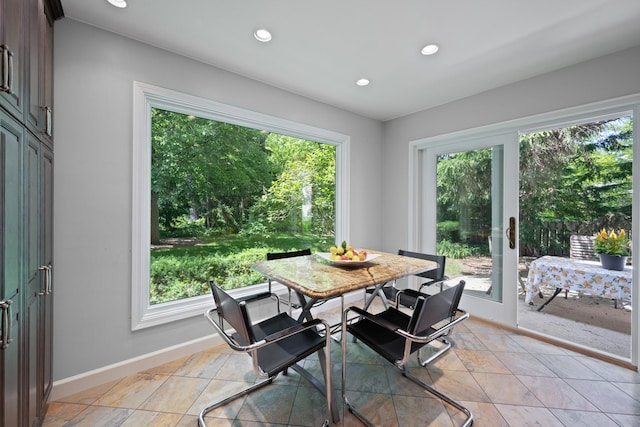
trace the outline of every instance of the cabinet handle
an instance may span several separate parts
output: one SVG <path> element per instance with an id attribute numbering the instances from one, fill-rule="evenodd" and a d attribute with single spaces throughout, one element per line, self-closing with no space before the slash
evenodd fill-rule
<path id="1" fill-rule="evenodd" d="M 52 293 L 52 268 L 51 264 L 49 264 L 47 270 L 47 285 L 46 289 L 47 295 Z"/>
<path id="2" fill-rule="evenodd" d="M 2 339 L 0 347 L 4 351 L 13 340 L 11 337 L 11 323 L 12 319 L 11 308 L 12 300 L 7 300 L 0 303 L 0 307 L 2 310 Z"/>
<path id="3" fill-rule="evenodd" d="M 0 91 L 5 91 L 5 92 L 9 90 L 8 82 L 9 78 L 8 57 L 9 53 L 8 49 L 6 45 L 0 45 L 0 49 L 2 54 L 2 58 L 0 66 L 2 73 L 2 79 L 0 83 Z"/>
<path id="4" fill-rule="evenodd" d="M 45 132 L 46 136 L 51 137 L 52 137 L 52 109 L 48 107 L 44 107 L 45 111 Z"/>
<path id="5" fill-rule="evenodd" d="M 39 292 L 36 293 L 37 296 L 42 296 L 47 295 L 51 293 L 51 266 L 49 265 L 43 265 L 38 268 L 38 270 L 43 271 L 44 271 L 44 284 Z"/>
<path id="6" fill-rule="evenodd" d="M 7 320 L 5 310 L 6 312 L 6 304 L 4 301 L 0 301 L 0 307 L 1 313 L 0 311 L 1 320 L 0 318 L 1 326 L 0 332 L 1 336 L 0 345 L 0 349 L 4 349 L 6 348 L 5 341 L 6 337 L 7 339 L 7 330 L 6 326 Z"/>
<path id="7" fill-rule="evenodd" d="M 7 48 L 8 56 L 8 70 L 7 87 L 8 85 L 7 93 L 11 94 L 13 91 L 13 53 L 9 50 Z"/>

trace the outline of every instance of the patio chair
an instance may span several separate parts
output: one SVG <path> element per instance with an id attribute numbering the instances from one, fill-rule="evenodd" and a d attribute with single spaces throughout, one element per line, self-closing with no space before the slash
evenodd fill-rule
<path id="1" fill-rule="evenodd" d="M 445 274 L 446 256 L 442 256 L 416 252 L 399 249 L 398 255 L 405 256 L 433 261 L 437 263 L 438 267 L 434 270 L 430 270 L 424 273 L 417 274 L 416 276 L 424 280 L 419 286 L 418 295 L 414 291 L 410 289 L 403 290 L 396 288 L 394 281 L 391 285 L 385 285 L 382 290 L 388 300 L 393 301 L 396 308 L 398 308 L 399 304 L 414 310 L 417 297 L 424 287 L 438 285 L 442 292 L 444 283 L 448 278 Z M 367 289 L 367 293 L 373 292 L 373 289 Z"/>
<path id="2" fill-rule="evenodd" d="M 200 412 L 198 422 L 201 427 L 206 427 L 204 415 L 215 409 L 271 383 L 280 372 L 284 373 L 289 367 L 297 372 L 326 397 L 327 407 L 327 417 L 322 426 L 328 425 L 333 409 L 331 393 L 330 366 L 330 342 L 329 325 L 321 319 L 300 323 L 283 312 L 272 317 L 254 324 L 251 323 L 245 301 L 239 302 L 211 281 L 210 286 L 216 306 L 205 313 L 206 317 L 220 336 L 234 351 L 246 353 L 252 358 L 255 374 L 263 380 L 233 395 L 207 406 Z M 297 363 L 313 354 L 317 352 L 325 379 L 323 384 Z M 225 322 L 235 330 L 231 334 L 226 331 Z M 324 329 L 324 337 L 318 333 L 317 328 Z M 338 416 L 333 416 L 333 420 L 337 421 Z"/>
<path id="3" fill-rule="evenodd" d="M 419 361 L 424 366 L 438 358 L 452 346 L 450 344 L 439 350 L 427 360 L 422 362 L 419 352 L 427 345 L 446 336 L 454 326 L 468 318 L 468 313 L 458 308 L 459 302 L 465 285 L 465 281 L 460 281 L 457 285 L 431 296 L 423 294 L 418 297 L 414 311 L 410 316 L 392 307 L 378 314 L 373 314 L 354 306 L 347 308 L 343 314 L 343 330 L 351 333 L 355 341 L 359 340 L 399 369 L 402 375 L 443 401 L 453 406 L 467 416 L 462 426 L 470 426 L 473 422 L 473 417 L 470 411 L 459 403 L 410 374 L 407 368 L 410 355 L 417 352 Z M 347 365 L 346 360 L 348 339 L 342 339 L 342 396 L 347 409 L 368 426 L 374 425 L 350 403 L 346 394 Z M 348 318 L 351 310 L 357 315 Z M 381 369 L 383 376 L 385 371 Z"/>

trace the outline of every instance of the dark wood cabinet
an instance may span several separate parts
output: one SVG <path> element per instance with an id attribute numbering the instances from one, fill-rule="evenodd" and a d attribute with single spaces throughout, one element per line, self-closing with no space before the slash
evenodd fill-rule
<path id="1" fill-rule="evenodd" d="M 25 52 L 26 40 L 24 31 L 25 11 L 25 2 L 21 0 L 0 0 L 0 100 L 7 111 L 19 120 L 23 118 L 24 98 L 26 91 L 26 61 Z"/>
<path id="2" fill-rule="evenodd" d="M 42 423 L 52 385 L 53 257 L 53 111 L 53 22 L 62 16 L 60 0 L 0 0 L 0 248 L 0 427 L 34 427 Z"/>
<path id="3" fill-rule="evenodd" d="M 48 142 L 52 142 L 53 70 L 53 18 L 44 12 L 52 8 L 46 7 L 44 0 L 28 0 L 27 4 L 28 26 L 29 31 L 27 36 L 28 44 L 28 92 L 27 105 L 25 109 L 25 115 L 26 123 L 32 132 Z"/>
<path id="4" fill-rule="evenodd" d="M 0 426 L 20 426 L 23 399 L 19 398 L 23 392 L 23 358 L 24 353 L 22 303 L 22 270 L 21 266 L 23 250 L 22 227 L 23 222 L 21 204 L 22 196 L 21 165 L 24 129 L 21 124 L 0 109 L 0 207 L 3 213 L 0 224 L 0 269 L 2 284 L 0 288 L 0 373 L 1 383 L 0 393 L 2 397 L 0 401 Z"/>

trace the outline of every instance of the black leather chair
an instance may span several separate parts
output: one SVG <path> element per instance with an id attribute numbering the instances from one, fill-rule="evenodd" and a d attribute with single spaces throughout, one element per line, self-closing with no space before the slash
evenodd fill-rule
<path id="1" fill-rule="evenodd" d="M 274 260 L 286 258 L 311 255 L 311 249 L 309 248 L 295 251 L 279 252 L 273 252 L 267 253 L 266 258 L 268 260 Z M 289 287 L 288 292 L 288 301 L 286 302 L 289 307 L 289 314 L 290 316 L 293 308 L 300 308 L 299 304 L 292 303 L 291 298 L 291 290 Z M 269 277 L 268 282 L 268 291 L 270 295 L 272 292 L 272 281 Z"/>
<path id="2" fill-rule="evenodd" d="M 466 417 L 463 426 L 470 426 L 473 422 L 473 417 L 470 411 L 459 403 L 411 375 L 406 367 L 412 353 L 418 353 L 419 362 L 424 366 L 439 357 L 450 348 L 451 343 L 440 349 L 423 363 L 420 357 L 420 351 L 435 340 L 439 340 L 448 335 L 453 327 L 468 318 L 468 313 L 458 308 L 465 284 L 463 280 L 456 285 L 431 296 L 424 294 L 418 296 L 413 314 L 409 315 L 395 308 L 391 307 L 380 313 L 373 314 L 354 306 L 348 308 L 343 312 L 342 328 L 353 336 L 355 342 L 360 341 L 394 365 L 400 369 L 402 375 L 443 401 L 460 410 Z M 374 425 L 350 403 L 346 394 L 347 365 L 346 360 L 348 339 L 342 339 L 342 393 L 345 407 L 367 425 Z M 349 317 L 349 312 L 353 312 L 357 315 Z M 386 371 L 381 370 L 382 376 Z"/>
<path id="3" fill-rule="evenodd" d="M 424 287 L 438 285 L 442 292 L 444 283 L 448 278 L 445 274 L 446 256 L 442 256 L 422 253 L 409 251 L 400 249 L 398 255 L 428 260 L 436 262 L 439 265 L 436 269 L 415 275 L 424 280 L 419 286 L 419 293 Z M 415 291 L 396 289 L 395 282 L 393 284 L 385 285 L 382 290 L 388 301 L 393 301 L 396 307 L 399 307 L 399 304 L 412 309 L 415 307 L 416 299 Z M 367 293 L 371 293 L 374 289 L 367 289 Z"/>
<path id="4" fill-rule="evenodd" d="M 228 345 L 235 351 L 247 353 L 253 360 L 254 370 L 257 376 L 265 379 L 240 392 L 207 406 L 200 412 L 198 422 L 201 427 L 206 427 L 205 416 L 210 411 L 271 383 L 279 373 L 284 372 L 290 367 L 307 380 L 326 397 L 327 407 L 327 417 L 322 425 L 328 425 L 333 410 L 333 420 L 337 421 L 339 417 L 332 402 L 330 373 L 331 369 L 330 358 L 330 342 L 329 326 L 325 321 L 318 319 L 301 323 L 284 313 L 279 313 L 272 317 L 254 324 L 251 323 L 245 302 L 238 302 L 211 280 L 210 285 L 216 307 L 208 311 L 205 316 Z M 318 353 L 325 379 L 323 383 L 314 377 L 297 363 L 314 353 Z M 324 336 L 317 332 L 317 328 L 324 329 Z M 227 326 L 233 328 L 234 332 L 230 333 L 226 331 Z"/>

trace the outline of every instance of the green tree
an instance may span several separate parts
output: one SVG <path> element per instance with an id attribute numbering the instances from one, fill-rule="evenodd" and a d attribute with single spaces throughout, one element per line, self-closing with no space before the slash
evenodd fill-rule
<path id="1" fill-rule="evenodd" d="M 335 147 L 330 145 L 271 133 L 267 138 L 266 147 L 270 153 L 275 169 L 279 172 L 276 178 L 251 210 L 251 227 L 273 232 L 278 231 L 303 232 L 303 223 L 303 208 L 306 193 L 309 198 L 310 230 L 317 234 L 333 234 L 335 219 Z"/>
<path id="2" fill-rule="evenodd" d="M 520 139 L 520 204 L 521 216 L 543 220 L 595 220 L 611 213 L 631 215 L 631 168 L 632 164 L 631 147 L 631 121 L 629 117 L 621 119 L 596 122 L 522 135 Z"/>
<path id="3" fill-rule="evenodd" d="M 491 215 L 491 185 L 492 149 L 483 149 L 443 155 L 439 157 L 437 168 L 437 218 L 439 223 L 457 222 L 461 240 L 482 243 L 490 233 L 491 227 L 490 221 Z"/>
<path id="4" fill-rule="evenodd" d="M 159 220 L 167 230 L 178 219 L 187 216 L 192 220 L 204 219 L 206 227 L 227 230 L 238 231 L 246 215 L 246 210 L 262 193 L 263 188 L 268 187 L 274 175 L 273 170 L 265 144 L 267 134 L 254 129 L 158 109 L 152 109 L 152 176 L 151 189 L 157 196 Z"/>

